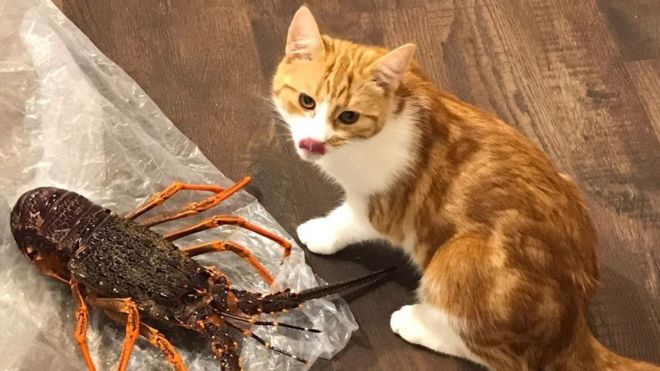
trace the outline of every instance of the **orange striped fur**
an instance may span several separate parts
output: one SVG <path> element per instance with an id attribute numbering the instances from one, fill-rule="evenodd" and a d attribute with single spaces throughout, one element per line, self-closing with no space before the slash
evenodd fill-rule
<path id="1" fill-rule="evenodd" d="M 331 254 L 351 243 L 372 239 L 384 239 L 403 249 L 423 272 L 417 304 L 406 306 L 392 315 L 391 329 L 408 341 L 447 354 L 465 358 L 494 370 L 660 370 L 657 366 L 624 358 L 604 348 L 593 336 L 586 323 L 588 303 L 597 288 L 599 276 L 596 252 L 596 233 L 579 188 L 558 170 L 538 147 L 500 119 L 437 89 L 428 81 L 412 58 L 415 47 L 408 44 L 392 51 L 322 36 L 309 10 L 303 6 L 295 15 L 289 30 L 286 53 L 273 78 L 273 100 L 279 112 L 289 126 L 298 154 L 345 188 L 345 202 L 325 217 L 310 220 L 297 228 L 300 239 L 315 253 Z"/>

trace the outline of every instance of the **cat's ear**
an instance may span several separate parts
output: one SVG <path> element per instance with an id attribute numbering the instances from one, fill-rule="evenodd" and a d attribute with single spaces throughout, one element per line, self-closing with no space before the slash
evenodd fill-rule
<path id="1" fill-rule="evenodd" d="M 313 56 L 323 52 L 324 48 L 322 38 L 316 22 L 310 10 L 303 5 L 295 14 L 289 27 L 287 36 L 286 53 L 287 56 L 302 56 L 309 59 Z"/>
<path id="2" fill-rule="evenodd" d="M 383 84 L 388 88 L 394 90 L 398 87 L 411 61 L 416 48 L 415 44 L 406 44 L 389 52 L 374 63 L 372 69 L 374 76 L 379 83 Z"/>

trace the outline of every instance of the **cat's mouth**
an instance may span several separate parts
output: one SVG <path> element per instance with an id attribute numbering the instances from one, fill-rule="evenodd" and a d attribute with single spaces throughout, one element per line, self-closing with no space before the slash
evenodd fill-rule
<path id="1" fill-rule="evenodd" d="M 326 143 L 310 138 L 306 138 L 299 141 L 297 147 L 297 151 L 300 156 L 303 160 L 309 161 L 313 161 L 317 160 L 326 154 L 328 147 Z"/>

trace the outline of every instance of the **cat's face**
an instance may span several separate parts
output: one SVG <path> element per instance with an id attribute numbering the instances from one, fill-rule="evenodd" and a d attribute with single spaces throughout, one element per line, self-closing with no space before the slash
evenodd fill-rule
<path id="1" fill-rule="evenodd" d="M 316 23 L 308 9 L 303 7 L 295 15 L 289 30 L 285 57 L 279 65 L 273 81 L 273 96 L 276 107 L 290 129 L 297 153 L 305 160 L 314 161 L 353 142 L 368 140 L 381 131 L 391 110 L 394 94 L 406 70 L 414 49 L 413 45 L 407 45 L 388 53 L 384 49 L 360 45 L 320 35 Z"/>

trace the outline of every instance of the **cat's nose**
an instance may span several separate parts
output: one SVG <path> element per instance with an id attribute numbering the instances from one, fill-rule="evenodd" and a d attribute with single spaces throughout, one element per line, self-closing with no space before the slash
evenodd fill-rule
<path id="1" fill-rule="evenodd" d="M 299 148 L 310 152 L 310 153 L 322 155 L 325 154 L 325 144 L 317 140 L 309 138 L 299 140 L 298 146 Z"/>

